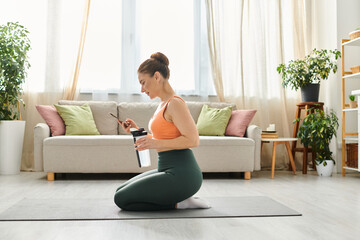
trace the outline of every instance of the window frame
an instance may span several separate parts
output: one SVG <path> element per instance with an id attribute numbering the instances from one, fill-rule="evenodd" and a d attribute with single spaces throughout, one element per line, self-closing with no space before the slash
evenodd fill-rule
<path id="1" fill-rule="evenodd" d="M 136 84 L 137 76 L 137 62 L 141 62 L 140 58 L 139 43 L 139 38 L 140 34 L 137 34 L 136 9 L 136 1 L 132 0 L 123 0 L 122 5 L 122 35 L 121 78 L 117 88 L 111 88 L 100 92 L 111 94 L 127 94 L 131 95 L 140 93 L 139 91 L 140 87 Z M 206 19 L 202 19 L 204 13 L 205 15 L 205 4 L 204 0 L 193 0 L 194 14 L 194 50 L 193 54 L 194 60 L 194 80 L 195 90 L 189 90 L 173 89 L 180 95 L 197 96 L 204 95 L 208 96 L 216 94 L 212 85 L 212 78 L 210 70 L 211 66 L 210 65 L 207 36 L 207 30 L 202 30 L 202 28 L 206 27 Z M 96 89 L 86 88 L 81 88 L 80 93 L 86 94 L 96 92 Z"/>

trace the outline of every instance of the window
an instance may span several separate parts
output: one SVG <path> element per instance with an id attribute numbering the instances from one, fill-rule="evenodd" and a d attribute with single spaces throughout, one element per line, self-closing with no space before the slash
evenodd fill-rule
<path id="1" fill-rule="evenodd" d="M 122 45 L 122 18 L 121 14 L 122 10 L 122 5 L 121 1 L 113 0 L 94 0 L 96 1 L 91 1 L 87 32 L 86 34 L 84 50 L 80 72 L 79 83 L 81 91 L 85 91 L 85 92 L 94 90 L 99 91 L 115 91 L 122 87 L 121 78 L 122 69 L 121 65 Z"/>
<path id="2" fill-rule="evenodd" d="M 140 93 L 140 86 L 137 79 L 137 67 L 154 52 L 162 52 L 170 59 L 170 82 L 177 93 L 192 95 L 215 93 L 212 83 L 208 50 L 205 9 L 204 1 L 185 0 L 181 1 L 173 0 L 126 0 L 120 1 L 112 0 L 94 0 L 91 4 L 85 47 L 81 69 L 79 86 L 80 85 L 81 92 L 104 91 L 115 93 Z"/>
<path id="3" fill-rule="evenodd" d="M 137 26 L 139 53 L 140 61 L 147 59 L 153 53 L 159 51 L 165 54 L 170 59 L 170 73 L 172 86 L 176 89 L 187 91 L 195 90 L 194 73 L 194 34 L 194 2 L 191 0 L 176 1 L 162 0 L 138 0 L 137 9 L 136 13 L 138 22 Z M 159 8 L 159 11 L 154 10 Z"/>

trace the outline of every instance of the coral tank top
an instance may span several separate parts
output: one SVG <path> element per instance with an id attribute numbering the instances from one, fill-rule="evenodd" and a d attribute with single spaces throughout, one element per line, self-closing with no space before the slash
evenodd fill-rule
<path id="1" fill-rule="evenodd" d="M 166 109 L 169 102 L 175 97 L 180 99 L 185 102 L 181 97 L 177 96 L 172 96 L 166 103 L 156 114 L 154 114 L 149 123 L 149 128 L 151 132 L 154 139 L 173 139 L 178 137 L 182 135 L 173 122 L 171 122 L 167 121 L 164 117 L 164 113 Z"/>

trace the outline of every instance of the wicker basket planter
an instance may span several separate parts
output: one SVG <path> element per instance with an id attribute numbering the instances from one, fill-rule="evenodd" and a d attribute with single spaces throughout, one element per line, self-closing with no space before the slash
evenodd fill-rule
<path id="1" fill-rule="evenodd" d="M 351 101 L 350 99 L 349 104 L 350 108 L 357 108 L 357 101 Z"/>
<path id="2" fill-rule="evenodd" d="M 346 147 L 347 157 L 346 166 L 354 168 L 358 168 L 358 144 L 356 143 L 348 143 L 347 145 L 346 143 Z"/>
<path id="3" fill-rule="evenodd" d="M 352 74 L 359 73 L 360 71 L 360 65 L 356 66 L 350 68 L 352 72 Z"/>
<path id="4" fill-rule="evenodd" d="M 357 30 L 349 33 L 350 39 L 351 40 L 355 39 L 360 37 L 360 30 Z"/>

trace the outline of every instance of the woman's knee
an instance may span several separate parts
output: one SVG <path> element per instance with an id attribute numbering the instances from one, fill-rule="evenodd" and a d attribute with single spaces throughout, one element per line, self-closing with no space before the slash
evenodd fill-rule
<path id="1" fill-rule="evenodd" d="M 121 192 L 122 191 L 117 191 L 114 196 L 114 201 L 116 205 L 120 208 L 124 210 L 126 210 L 126 206 L 128 201 L 126 195 Z"/>

